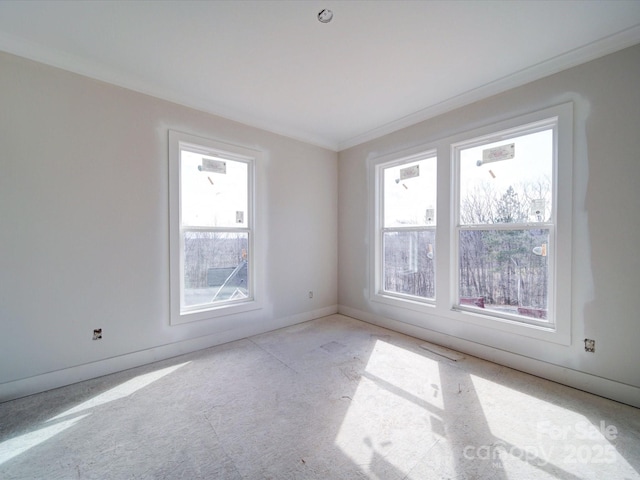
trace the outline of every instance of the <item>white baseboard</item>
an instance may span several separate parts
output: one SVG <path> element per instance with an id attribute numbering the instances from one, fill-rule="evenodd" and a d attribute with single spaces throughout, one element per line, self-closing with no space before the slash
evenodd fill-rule
<path id="1" fill-rule="evenodd" d="M 600 396 L 640 408 L 640 388 L 605 378 L 502 350 L 444 334 L 431 330 L 345 306 L 339 304 L 338 313 L 430 342 L 527 373 Z"/>
<path id="2" fill-rule="evenodd" d="M 269 321 L 261 322 L 240 328 L 151 348 L 72 367 L 0 384 L 0 403 L 33 394 L 136 367 L 237 340 L 337 313 L 338 309 L 337 305 L 332 305 L 327 307 Z"/>

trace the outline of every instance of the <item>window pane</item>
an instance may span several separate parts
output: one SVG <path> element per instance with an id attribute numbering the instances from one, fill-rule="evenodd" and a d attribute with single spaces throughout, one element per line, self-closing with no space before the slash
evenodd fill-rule
<path id="1" fill-rule="evenodd" d="M 548 285 L 548 263 L 547 250 L 549 246 L 549 229 L 521 230 L 460 230 L 459 281 L 459 305 L 470 305 L 492 311 L 514 314 L 537 319 L 547 319 Z"/>
<path id="2" fill-rule="evenodd" d="M 231 227 L 246 227 L 248 223 L 247 215 L 248 201 L 248 164 L 243 162 L 217 158 L 182 149 L 181 153 L 180 176 L 181 211 L 181 225 L 186 226 Z"/>
<path id="3" fill-rule="evenodd" d="M 384 169 L 384 194 L 383 205 L 384 227 L 415 226 L 435 225 L 436 189 L 437 180 L 436 175 L 436 157 L 431 157 L 422 160 Z"/>
<path id="4" fill-rule="evenodd" d="M 384 287 L 385 291 L 410 295 L 431 299 L 435 298 L 435 277 L 434 273 L 435 237 L 435 231 L 430 230 L 426 231 L 396 231 L 384 233 L 384 263 L 383 267 Z"/>
<path id="5" fill-rule="evenodd" d="M 196 305 L 207 305 L 230 300 L 246 298 L 249 296 L 248 285 L 248 233 L 215 232 L 183 232 L 184 250 L 183 262 L 184 268 L 184 307 L 190 307 Z"/>
<path id="6" fill-rule="evenodd" d="M 551 221 L 552 207 L 553 129 L 550 129 L 496 142 L 488 143 L 460 150 L 460 225 L 481 224 L 542 222 Z"/>

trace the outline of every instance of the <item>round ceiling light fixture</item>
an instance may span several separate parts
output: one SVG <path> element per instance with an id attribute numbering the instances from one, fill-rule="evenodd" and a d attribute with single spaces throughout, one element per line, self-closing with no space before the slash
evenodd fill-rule
<path id="1" fill-rule="evenodd" d="M 328 9 L 324 9 L 319 12 L 317 16 L 318 20 L 322 23 L 329 23 L 333 18 L 333 12 Z"/>

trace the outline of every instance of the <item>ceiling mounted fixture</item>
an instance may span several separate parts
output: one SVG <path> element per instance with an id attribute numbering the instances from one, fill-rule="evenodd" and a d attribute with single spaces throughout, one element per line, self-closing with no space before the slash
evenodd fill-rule
<path id="1" fill-rule="evenodd" d="M 328 9 L 324 9 L 319 12 L 317 16 L 318 20 L 322 23 L 329 23 L 333 18 L 333 12 Z"/>

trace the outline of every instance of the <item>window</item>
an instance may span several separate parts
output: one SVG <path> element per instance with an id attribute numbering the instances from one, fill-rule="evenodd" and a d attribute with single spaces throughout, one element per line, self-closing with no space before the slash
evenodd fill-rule
<path id="1" fill-rule="evenodd" d="M 253 179 L 254 163 L 258 152 L 171 131 L 169 135 L 170 151 L 170 219 L 171 311 L 173 324 L 205 319 L 255 308 L 254 275 Z"/>
<path id="2" fill-rule="evenodd" d="M 458 330 L 450 322 L 462 322 L 563 344 L 570 343 L 571 319 L 571 256 L 573 132 L 572 104 L 568 103 L 433 141 L 430 146 L 375 157 L 369 161 L 372 205 L 371 216 L 371 300 L 416 311 L 423 315 L 408 314 L 405 321 L 432 328 L 447 322 L 447 331 Z M 385 316 L 394 313 L 383 309 Z"/>
<path id="3" fill-rule="evenodd" d="M 456 144 L 453 148 L 456 168 L 456 212 L 455 239 L 457 247 L 456 290 L 455 308 L 478 311 L 498 317 L 545 326 L 552 324 L 554 318 L 553 305 L 554 278 L 551 274 L 555 260 L 555 179 L 557 118 L 550 118 L 543 121 Z"/>
<path id="4" fill-rule="evenodd" d="M 432 302 L 435 298 L 435 269 L 434 265 L 436 218 L 436 159 L 435 152 L 431 151 L 416 154 L 382 163 L 377 166 L 377 174 L 379 193 L 377 228 L 378 257 L 375 265 L 378 272 L 375 290 L 381 297 L 404 299 L 415 302 Z"/>

